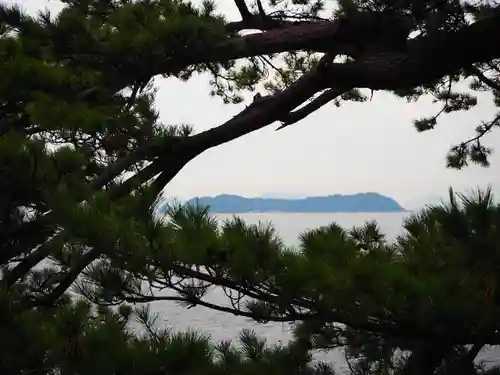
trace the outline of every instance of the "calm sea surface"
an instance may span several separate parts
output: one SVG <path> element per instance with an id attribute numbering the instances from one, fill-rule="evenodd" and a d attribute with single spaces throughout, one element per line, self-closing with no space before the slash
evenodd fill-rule
<path id="1" fill-rule="evenodd" d="M 158 313 L 159 317 L 164 324 L 174 330 L 185 330 L 190 328 L 210 334 L 213 340 L 236 339 L 243 328 L 252 329 L 259 335 L 267 338 L 269 343 L 284 342 L 289 338 L 290 328 L 288 324 L 277 323 L 267 324 L 258 324 L 247 319 L 218 312 L 202 307 L 187 309 L 170 302 L 157 302 L 152 304 L 152 310 Z M 388 239 L 394 239 L 402 230 L 403 219 L 411 214 L 404 211 L 404 213 L 312 213 L 259 213 L 239 214 L 237 215 L 250 224 L 271 222 L 287 245 L 297 245 L 299 235 L 304 231 L 335 222 L 345 228 L 349 229 L 353 227 L 362 225 L 367 221 L 376 220 Z M 318 353 L 316 358 L 333 362 L 336 368 L 342 372 L 346 369 L 343 351 L 331 351 L 327 353 Z M 481 359 L 488 362 L 500 359 L 500 351 L 489 349 L 480 354 Z M 213 290 L 209 296 L 209 300 L 225 304 L 227 299 L 221 290 Z M 228 219 L 234 215 L 216 215 L 220 220 Z"/>

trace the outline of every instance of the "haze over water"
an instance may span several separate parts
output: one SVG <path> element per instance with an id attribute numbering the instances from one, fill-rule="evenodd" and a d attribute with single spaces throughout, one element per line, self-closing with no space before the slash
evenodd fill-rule
<path id="1" fill-rule="evenodd" d="M 211 335 L 212 339 L 216 341 L 221 340 L 236 339 L 242 329 L 254 329 L 259 336 L 266 337 L 269 343 L 284 342 L 290 337 L 290 325 L 282 323 L 259 324 L 245 318 L 234 316 L 201 307 L 196 307 L 189 310 L 172 302 L 157 302 L 152 305 L 152 310 L 158 313 L 161 320 L 175 331 L 191 328 Z M 256 224 L 260 221 L 266 223 L 271 221 L 286 245 L 293 246 L 298 244 L 298 237 L 304 231 L 335 222 L 347 229 L 362 225 L 367 221 L 376 220 L 388 240 L 392 240 L 402 232 L 402 224 L 405 218 L 409 216 L 411 212 L 399 212 L 395 213 L 257 213 L 237 214 L 249 224 Z M 335 368 L 343 372 L 347 370 L 342 349 L 325 353 L 319 353 L 315 356 L 319 359 L 334 362 Z M 500 352 L 497 347 L 496 350 L 483 350 L 479 357 L 487 363 L 500 359 Z M 209 301 L 226 303 L 227 298 L 221 290 L 213 290 L 209 296 Z M 229 219 L 234 215 L 219 214 L 214 215 L 221 220 Z"/>

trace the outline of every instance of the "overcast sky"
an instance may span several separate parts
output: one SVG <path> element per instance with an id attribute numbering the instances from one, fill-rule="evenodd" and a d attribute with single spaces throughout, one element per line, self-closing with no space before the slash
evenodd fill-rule
<path id="1" fill-rule="evenodd" d="M 165 194 L 183 199 L 199 195 L 212 195 L 230 193 L 248 196 L 270 195 L 297 196 L 374 191 L 391 196 L 408 208 L 428 199 L 444 195 L 449 186 L 462 190 L 491 185 L 500 195 L 500 130 L 488 136 L 484 143 L 498 150 L 491 158 L 491 168 L 470 167 L 462 171 L 445 169 L 445 156 L 450 146 L 474 135 L 474 128 L 483 120 L 490 120 L 496 111 L 488 97 L 484 97 L 473 111 L 457 113 L 442 118 L 437 129 L 426 133 L 417 133 L 412 124 L 413 119 L 434 114 L 439 108 L 433 105 L 429 99 L 410 104 L 387 93 L 375 93 L 372 103 L 344 104 L 340 109 L 332 105 L 324 107 L 304 120 L 282 131 L 274 132 L 275 124 L 204 153 L 189 163 L 166 188 Z M 172 124 L 189 123 L 199 132 L 222 124 L 240 111 L 242 106 L 224 105 L 219 98 L 210 98 L 207 76 L 198 76 L 185 83 L 173 79 L 157 81 L 159 88 L 157 103 L 163 122 Z M 23 7 L 31 12 L 48 7 L 55 11 L 61 8 L 59 1 L 41 0 L 19 0 Z M 238 19 L 237 11 L 231 0 L 219 0 L 219 7 L 229 18 Z M 5 3 L 13 0 L 0 0 Z"/>

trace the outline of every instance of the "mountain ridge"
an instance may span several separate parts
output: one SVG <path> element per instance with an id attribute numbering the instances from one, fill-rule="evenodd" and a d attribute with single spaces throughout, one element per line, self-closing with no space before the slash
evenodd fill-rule
<path id="1" fill-rule="evenodd" d="M 222 194 L 215 196 L 202 196 L 189 199 L 185 204 L 194 205 L 208 206 L 211 213 L 234 213 L 257 212 L 292 212 L 296 213 L 305 212 L 313 213 L 328 212 L 400 212 L 406 211 L 401 205 L 392 198 L 373 192 L 366 193 L 346 194 L 337 194 L 322 196 L 312 196 L 300 198 L 283 198 L 245 197 L 234 194 Z"/>

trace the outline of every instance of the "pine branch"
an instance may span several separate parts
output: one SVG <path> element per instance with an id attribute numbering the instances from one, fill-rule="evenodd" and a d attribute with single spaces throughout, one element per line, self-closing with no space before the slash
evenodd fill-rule
<path id="1" fill-rule="evenodd" d="M 310 24 L 295 24 L 282 29 L 230 38 L 227 42 L 223 42 L 213 47 L 204 47 L 180 53 L 176 57 L 157 62 L 151 71 L 152 75 L 178 72 L 190 65 L 211 62 L 222 62 L 261 55 L 304 50 L 322 52 L 333 50 L 340 54 L 356 57 L 359 53 L 359 45 L 370 43 L 366 35 L 377 35 L 384 26 L 379 24 L 383 21 L 387 30 L 387 21 L 375 13 L 371 17 L 368 11 L 368 15 L 359 20 L 347 21 L 339 18 L 329 22 L 317 22 Z M 441 56 L 447 56 L 444 52 L 440 52 L 438 48 L 442 47 L 448 51 L 454 48 L 453 55 L 459 59 L 454 64 L 451 58 L 446 58 L 446 64 L 435 60 L 427 67 L 438 76 L 442 76 L 444 71 L 455 70 L 457 66 L 464 68 L 464 59 L 469 60 L 473 63 L 500 56 L 500 47 L 491 43 L 478 43 L 477 41 L 500 34 L 499 15 L 483 19 L 456 32 L 443 31 L 430 35 L 408 40 L 406 44 L 413 58 L 419 57 L 415 52 L 424 53 L 421 57 L 429 59 L 433 53 L 437 53 Z M 423 83 L 421 78 L 416 76 L 411 85 Z M 461 45 L 456 43 L 459 38 L 463 38 Z M 370 87 L 369 83 L 365 82 L 366 87 Z M 402 81 L 401 86 L 408 86 Z M 473 55 L 476 50 L 478 55 Z M 470 52 L 466 56 L 465 51 Z"/>
<path id="2" fill-rule="evenodd" d="M 467 69 L 471 71 L 479 80 L 480 81 L 488 86 L 493 89 L 496 90 L 500 91 L 500 84 L 489 78 L 485 76 L 483 72 L 480 71 L 477 67 L 473 66 L 472 66 Z"/>
<path id="3" fill-rule="evenodd" d="M 282 121 L 282 125 L 275 130 L 280 130 L 288 126 L 298 122 L 330 102 L 339 96 L 343 94 L 346 90 L 340 90 L 332 88 L 323 93 L 309 103 L 298 109 L 289 113 L 285 117 Z"/>

